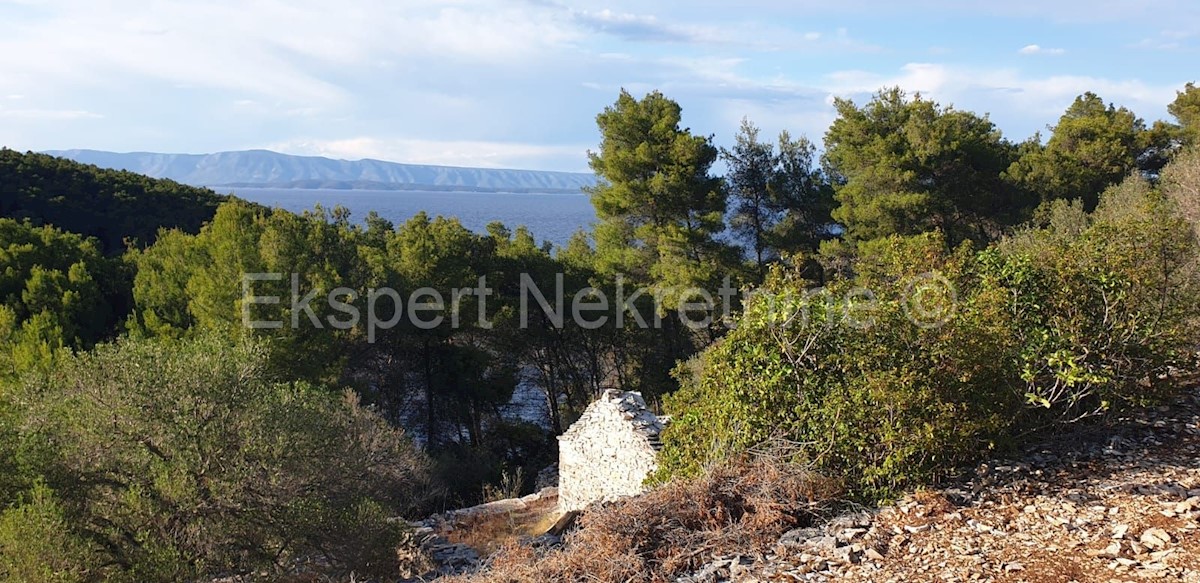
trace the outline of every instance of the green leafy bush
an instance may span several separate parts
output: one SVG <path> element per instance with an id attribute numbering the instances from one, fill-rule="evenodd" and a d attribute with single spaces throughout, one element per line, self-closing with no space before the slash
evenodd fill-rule
<path id="1" fill-rule="evenodd" d="M 406 539 L 403 525 L 387 517 L 421 512 L 433 491 L 428 482 L 429 464 L 402 433 L 365 408 L 348 392 L 343 400 L 328 391 L 303 384 L 276 382 L 265 373 L 265 351 L 255 344 L 232 345 L 207 337 L 180 343 L 127 341 L 67 359 L 57 371 L 27 380 L 12 396 L 22 413 L 21 440 L 43 446 L 41 474 L 58 495 L 69 532 L 94 543 L 95 552 L 80 566 L 108 581 L 179 581 L 214 573 L 267 568 L 292 560 L 322 558 L 339 570 L 378 574 L 396 574 L 396 547 Z"/>
<path id="2" fill-rule="evenodd" d="M 31 223 L 0 218 L 0 377 L 26 370 L 51 367 L 55 355 L 65 349 L 86 349 L 98 342 L 112 337 L 116 326 L 130 302 L 129 277 L 120 261 L 103 255 L 96 240 L 48 226 L 35 228 Z"/>
<path id="3" fill-rule="evenodd" d="M 91 550 L 85 542 L 72 533 L 62 507 L 45 483 L 39 483 L 31 491 L 25 502 L 0 514 L 0 583 L 73 583 L 86 581 L 88 554 Z"/>
<path id="4" fill-rule="evenodd" d="M 778 436 L 800 443 L 804 461 L 846 477 L 854 493 L 870 499 L 931 477 L 936 469 L 971 458 L 997 430 L 1014 407 L 1007 381 L 1010 366 L 993 356 L 1010 348 L 998 297 L 979 297 L 960 305 L 945 326 L 917 326 L 909 318 L 915 307 L 905 300 L 908 289 L 924 281 L 916 277 L 930 268 L 959 290 L 972 285 L 970 253 L 947 254 L 941 237 L 928 235 L 911 239 L 893 238 L 879 241 L 869 257 L 861 260 L 862 272 L 855 280 L 839 280 L 822 289 L 807 289 L 803 280 L 778 272 L 749 304 L 737 328 L 680 374 L 683 387 L 666 401 L 666 410 L 675 416 L 665 435 L 664 466 L 669 473 L 693 474 L 723 456 Z M 926 298 L 928 309 L 953 297 Z M 868 303 L 861 289 L 871 289 L 876 301 Z"/>
<path id="5" fill-rule="evenodd" d="M 990 284 L 1009 292 L 1011 327 L 1022 351 L 1017 355 L 1027 403 L 1042 411 L 1026 420 L 1036 429 L 1103 413 L 1115 405 L 1139 405 L 1160 397 L 1171 388 L 1163 375 L 1173 366 L 1181 366 L 1197 334 L 1189 322 L 1198 312 L 1200 293 L 1195 269 L 1196 238 L 1170 202 L 1139 177 L 1107 190 L 1094 214 L 1084 214 L 1079 204 L 1056 203 L 1045 225 L 1025 231 L 981 254 L 979 260 Z"/>
<path id="6" fill-rule="evenodd" d="M 1170 384 L 1160 379 L 1195 346 L 1196 330 L 1187 325 L 1200 309 L 1194 266 L 1196 240 L 1165 199 L 1142 182 L 1132 180 L 1107 192 L 1095 213 L 1088 215 L 1077 205 L 1058 204 L 1046 225 L 1027 230 L 1008 241 L 977 253 L 964 248 L 949 253 L 939 235 L 883 239 L 859 246 L 850 276 L 836 277 L 820 290 L 794 272 L 777 271 L 747 306 L 737 328 L 693 362 L 676 370 L 683 388 L 664 403 L 675 419 L 664 435 L 663 476 L 697 473 L 706 465 L 778 435 L 802 444 L 800 457 L 829 474 L 844 476 L 852 493 L 867 499 L 884 498 L 1042 430 L 1106 413 L 1118 406 L 1142 404 L 1168 393 Z"/>

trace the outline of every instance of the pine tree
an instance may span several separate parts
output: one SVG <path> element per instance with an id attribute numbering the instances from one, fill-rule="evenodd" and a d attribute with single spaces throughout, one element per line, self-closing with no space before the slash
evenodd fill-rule
<path id="1" fill-rule="evenodd" d="M 639 100 L 624 90 L 616 102 L 596 117 L 602 136 L 599 152 L 589 152 L 590 165 L 602 181 L 589 191 L 599 220 L 595 233 L 600 270 L 610 274 L 622 273 L 633 281 L 665 287 L 705 286 L 719 279 L 731 256 L 729 247 L 714 238 L 724 229 L 726 196 L 720 180 L 709 172 L 719 152 L 708 137 L 697 136 L 680 126 L 681 106 L 656 91 Z"/>

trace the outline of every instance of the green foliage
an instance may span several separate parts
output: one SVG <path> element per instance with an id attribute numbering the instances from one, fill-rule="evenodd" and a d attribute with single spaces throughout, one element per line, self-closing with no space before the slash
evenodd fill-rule
<path id="1" fill-rule="evenodd" d="M 0 216 L 33 220 L 37 224 L 54 225 L 64 230 L 96 238 L 107 254 L 114 255 L 123 252 L 127 239 L 145 245 L 153 242 L 160 228 L 179 228 L 188 232 L 196 232 L 204 222 L 211 218 L 218 204 L 228 199 L 207 189 L 191 187 L 168 180 L 154 179 L 130 172 L 103 169 L 47 155 L 0 148 Z"/>
<path id="2" fill-rule="evenodd" d="M 138 308 L 126 324 L 127 331 L 136 336 L 180 337 L 196 323 L 190 311 L 190 298 L 187 292 L 187 285 L 194 269 L 201 264 L 203 257 L 199 245 L 194 244 L 194 237 L 178 230 L 163 230 L 154 244 L 141 251 L 132 250 L 127 254 L 136 271 L 133 281 L 132 292 Z"/>
<path id="3" fill-rule="evenodd" d="M 75 533 L 54 493 L 43 483 L 37 483 L 24 502 L 0 513 L 0 583 L 80 583 L 89 580 L 91 547 Z"/>
<path id="4" fill-rule="evenodd" d="M 1176 98 L 1168 107 L 1168 111 L 1178 122 L 1181 129 L 1181 140 L 1184 146 L 1200 146 L 1200 88 L 1196 87 L 1194 83 L 1189 82 L 1182 91 L 1177 92 Z"/>
<path id="5" fill-rule="evenodd" d="M 1059 423 L 1105 412 L 1111 406 L 1144 404 L 1171 388 L 1158 377 L 1170 366 L 1181 364 L 1184 351 L 1197 336 L 1189 321 L 1196 316 L 1200 289 L 1195 270 L 1196 240 L 1187 225 L 1164 196 L 1136 176 L 1105 192 L 1095 213 L 1084 215 L 1080 207 L 1059 203 L 1047 226 L 1023 232 L 980 257 L 990 276 L 1014 295 L 1011 312 L 1013 332 L 1023 346 L 1021 378 L 1027 385 L 1025 400 L 1046 410 L 1049 423 Z"/>
<path id="6" fill-rule="evenodd" d="M 590 165 L 602 181 L 589 191 L 599 219 L 595 233 L 598 265 L 604 273 L 623 273 L 637 281 L 665 287 L 706 285 L 719 279 L 721 265 L 729 265 L 729 249 L 715 240 L 714 235 L 723 230 L 726 199 L 720 179 L 708 174 L 719 153 L 708 138 L 692 135 L 689 129 L 680 129 L 681 109 L 678 104 L 655 91 L 638 100 L 624 90 L 616 102 L 596 117 L 602 136 L 599 152 L 589 152 Z"/>
<path id="7" fill-rule="evenodd" d="M 639 100 L 625 92 L 597 118 L 603 140 L 589 160 L 602 181 L 591 192 L 600 224 L 559 249 L 497 223 L 475 234 L 453 219 L 420 214 L 397 226 L 373 214 L 357 225 L 341 207 L 296 214 L 226 199 L 206 190 L 0 149 L 0 214 L 29 220 L 0 219 L 0 376 L 26 375 L 22 383 L 0 389 L 0 581 L 178 581 L 320 557 L 337 570 L 395 576 L 398 547 L 412 542 L 393 516 L 414 512 L 445 482 L 453 499 L 471 504 L 495 482 L 516 493 L 553 457 L 554 443 L 539 426 L 509 421 L 503 410 L 521 381 L 537 384 L 547 399 L 553 432 L 564 430 L 603 387 L 642 390 L 652 401 L 682 385 L 664 404 L 676 421 L 667 431 L 663 475 L 687 474 L 781 434 L 799 444 L 802 459 L 844 478 L 859 498 L 880 499 L 1044 429 L 1152 401 L 1170 392 L 1161 379 L 1195 344 L 1200 305 L 1197 153 L 1177 147 L 1194 138 L 1196 92 L 1190 84 L 1170 108 L 1184 128 L 1144 122 L 1088 93 L 1075 101 L 1048 140 L 1011 144 L 983 117 L 886 89 L 862 107 L 840 99 L 820 171 L 811 142 L 781 134 L 776 148 L 744 121 L 725 182 L 710 173 L 718 153 L 711 139 L 682 128 L 680 106 L 656 91 Z M 726 274 L 759 282 L 771 267 L 736 329 L 686 329 L 678 320 L 684 286 L 715 290 Z M 383 287 L 395 289 L 407 309 L 395 326 L 366 333 L 367 294 Z M 414 323 L 410 293 L 432 287 L 446 300 L 445 324 L 429 329 Z M 522 315 L 522 275 L 553 299 L 559 285 L 567 301 L 562 323 L 531 302 Z M 733 233 L 750 246 L 760 272 L 750 275 L 735 249 L 719 239 L 730 194 Z M 599 289 L 611 300 L 580 324 L 569 307 Z M 657 326 L 642 330 L 620 300 L 642 285 L 653 289 L 631 306 Z M 487 322 L 476 321 L 481 299 L 458 293 L 483 277 L 488 279 Z M 355 291 L 338 297 L 362 316 L 357 326 L 334 326 L 351 315 L 326 300 L 339 286 Z M 434 468 L 393 425 L 405 425 L 438 461 Z M 979 252 L 972 244 L 991 243 L 1032 213 L 1035 223 Z M 841 240 L 827 240 L 833 216 L 846 227 Z M 396 316 L 390 297 L 379 304 L 378 321 Z M 130 339 L 90 349 L 114 337 L 123 321 Z M 249 328 L 245 320 L 280 322 L 278 328 Z M 323 386 L 353 386 L 341 399 Z M 248 281 L 253 274 L 281 274 L 280 279 Z M 139 243 L 114 259 L 130 237 Z"/>
<path id="8" fill-rule="evenodd" d="M 939 469 L 971 459 L 1014 408 L 1005 363 L 993 356 L 1007 351 L 1008 339 L 996 297 L 981 297 L 962 304 L 945 326 L 925 327 L 912 324 L 908 292 L 929 269 L 961 290 L 971 284 L 969 253 L 945 254 L 945 242 L 935 235 L 912 239 L 890 238 L 877 242 L 870 253 L 870 270 L 856 281 L 838 281 L 823 289 L 808 289 L 804 281 L 780 270 L 748 305 L 737 329 L 703 355 L 696 369 L 680 391 L 666 400 L 666 409 L 674 418 L 665 435 L 664 466 L 669 474 L 694 474 L 707 464 L 780 435 L 803 444 L 804 460 L 834 475 L 844 476 L 856 495 L 874 499 L 934 477 Z M 861 284 L 877 295 L 873 306 L 853 291 Z M 950 302 L 950 296 L 923 298 L 926 306 Z"/>
<path id="9" fill-rule="evenodd" d="M 804 136 L 794 140 L 786 130 L 779 135 L 778 170 L 769 189 L 776 208 L 783 214 L 773 230 L 772 238 L 779 249 L 791 252 L 815 249 L 820 242 L 830 239 L 831 212 L 834 206 L 833 191 L 825 174 L 817 167 L 816 146 Z"/>
<path id="10" fill-rule="evenodd" d="M 532 358 L 534 348 L 547 346 L 538 340 L 513 341 L 520 333 L 510 319 L 501 319 L 502 329 L 490 330 L 477 325 L 478 297 L 454 292 L 476 286 L 480 276 L 489 276 L 490 285 L 514 286 L 525 267 L 548 275 L 560 270 L 546 248 L 538 247 L 522 228 L 513 241 L 502 227 L 490 237 L 471 233 L 456 220 L 419 214 L 397 228 L 375 216 L 364 226 L 352 224 L 344 209 L 318 210 L 300 215 L 233 202 L 221 206 L 213 220 L 196 235 L 165 231 L 155 245 L 130 255 L 138 269 L 134 284 L 136 315 L 129 324 L 134 335 L 178 337 L 211 332 L 233 340 L 251 337 L 263 340 L 269 350 L 272 371 L 287 378 L 350 384 L 392 421 L 422 428 L 421 437 L 432 450 L 460 439 L 478 446 L 499 405 L 509 402 L 515 383 L 519 357 Z M 385 287 L 396 290 L 407 309 L 394 327 L 367 332 L 369 290 Z M 420 288 L 431 288 L 443 296 L 443 323 L 432 328 L 415 325 L 411 294 Z M 329 293 L 340 286 L 356 292 L 337 297 L 360 313 L 355 327 L 334 326 L 333 321 L 350 322 L 350 316 L 329 304 Z M 489 318 L 513 302 L 519 290 L 506 286 L 490 299 Z M 377 302 L 376 320 L 393 321 L 395 303 L 386 296 Z M 242 278 L 247 273 L 279 274 L 280 279 L 248 282 Z M 249 329 L 244 322 L 248 311 L 250 321 L 281 323 L 277 328 Z M 277 304 L 251 303 L 251 296 L 281 298 Z M 315 291 L 307 310 L 300 300 Z M 539 280 L 543 290 L 554 290 L 552 275 L 549 285 Z M 438 314 L 421 314 L 426 321 Z"/>
<path id="11" fill-rule="evenodd" d="M 694 474 L 706 465 L 780 435 L 801 444 L 805 459 L 833 475 L 843 475 L 856 495 L 873 500 L 929 480 L 1034 433 L 1127 406 L 1144 404 L 1169 393 L 1171 386 L 1160 380 L 1197 342 L 1194 320 L 1200 311 L 1195 238 L 1161 195 L 1137 178 L 1106 194 L 1095 214 L 1085 214 L 1080 205 L 1058 204 L 1045 227 L 1027 229 L 1012 239 L 975 254 L 965 247 L 949 254 L 938 235 L 882 239 L 859 247 L 852 276 L 838 276 L 820 290 L 793 271 L 778 269 L 748 305 L 737 329 L 678 373 L 683 387 L 665 401 L 674 421 L 664 435 L 664 475 Z"/>
<path id="12" fill-rule="evenodd" d="M 480 276 L 491 276 L 495 266 L 495 241 L 468 231 L 458 220 L 419 214 L 397 228 L 378 235 L 383 246 L 359 248 L 370 256 L 368 263 L 374 280 L 399 291 L 408 304 L 417 289 L 430 288 L 440 293 L 445 311 L 420 315 L 426 321 L 439 315 L 445 318 L 440 325 L 432 328 L 415 324 L 412 305 L 397 327 L 379 332 L 367 352 L 370 366 L 388 363 L 378 374 L 383 381 L 371 400 L 380 402 L 386 411 L 401 411 L 415 395 L 421 401 L 419 415 L 408 415 L 409 423 L 423 426 L 423 436 L 431 449 L 449 445 L 464 434 L 467 442 L 476 446 L 483 441 L 486 419 L 495 415 L 496 407 L 508 402 L 516 383 L 516 364 L 512 354 L 497 350 L 492 333 L 478 318 L 479 299 L 472 294 L 461 294 L 454 291 L 477 287 Z M 389 301 L 378 317 L 390 318 L 393 314 Z M 489 300 L 489 311 L 495 309 L 495 297 Z"/>
<path id="13" fill-rule="evenodd" d="M 1156 156 L 1151 150 L 1166 137 L 1160 133 L 1148 131 L 1144 122 L 1128 109 L 1107 104 L 1094 93 L 1088 92 L 1076 98 L 1060 119 L 1046 145 L 1042 148 L 1036 136 L 1006 172 L 1013 180 L 1039 195 L 1042 201 L 1081 198 L 1087 210 L 1095 209 L 1100 195 L 1108 186 L 1118 183 L 1132 172 L 1141 168 L 1140 161 L 1151 166 L 1162 164 L 1148 159 Z"/>
<path id="14" fill-rule="evenodd" d="M 23 415 L 22 441 L 50 445 L 41 474 L 56 493 L 71 533 L 95 543 L 94 553 L 81 565 L 109 580 L 177 581 L 219 572 L 271 567 L 281 559 L 324 556 L 337 568 L 365 573 L 394 573 L 395 548 L 403 538 L 402 528 L 382 518 L 420 512 L 431 494 L 427 462 L 400 433 L 348 395 L 344 398 L 305 384 L 275 382 L 268 373 L 263 348 L 206 337 L 182 343 L 127 341 L 68 359 L 53 373 L 29 378 L 13 395 Z"/>
<path id="15" fill-rule="evenodd" d="M 95 240 L 64 232 L 49 226 L 37 227 L 10 219 L 0 219 L 0 367 L 0 375 L 11 375 L 21 371 L 49 367 L 65 349 L 85 349 L 102 340 L 110 338 L 128 304 L 128 275 L 120 261 L 101 255 Z"/>
<path id="16" fill-rule="evenodd" d="M 750 249 L 760 270 L 765 266 L 769 249 L 768 234 L 778 220 L 771 204 L 769 186 L 776 171 L 777 162 L 773 144 L 758 141 L 759 129 L 744 117 L 732 150 L 722 150 L 722 157 L 729 166 L 729 172 L 725 178 L 735 205 L 730 221 L 731 231 Z"/>
<path id="17" fill-rule="evenodd" d="M 831 177 L 838 205 L 832 216 L 844 226 L 847 240 L 862 241 L 894 235 L 912 235 L 938 229 L 946 233 L 951 245 L 964 240 L 987 241 L 1001 234 L 1001 229 L 1022 219 L 1028 205 L 1021 191 L 1002 180 L 1001 173 L 1014 161 L 1016 151 L 988 119 L 966 111 L 958 111 L 917 96 L 911 100 L 898 88 L 883 90 L 861 108 L 845 98 L 834 102 L 839 115 L 826 134 L 824 164 Z"/>
<path id="18" fill-rule="evenodd" d="M 619 378 L 625 388 L 645 391 L 649 398 L 675 388 L 668 374 L 676 361 L 689 357 L 712 336 L 687 330 L 676 316 L 686 289 L 716 290 L 725 276 L 736 276 L 741 267 L 737 250 L 716 238 L 724 228 L 727 194 L 721 180 L 709 172 L 719 153 L 709 137 L 696 136 L 681 126 L 681 106 L 656 91 L 639 100 L 623 90 L 617 101 L 596 117 L 602 136 L 599 152 L 589 152 L 590 165 L 601 181 L 589 191 L 599 220 L 594 231 L 595 248 L 590 260 L 601 288 L 613 292 L 619 283 L 628 295 L 643 286 L 651 292 L 635 303 L 644 318 L 657 313 L 662 323 L 654 330 L 642 330 L 630 325 L 621 339 L 632 348 L 619 350 Z"/>
<path id="19" fill-rule="evenodd" d="M 345 354 L 335 348 L 357 332 L 333 328 L 328 318 L 347 319 L 326 300 L 331 290 L 347 285 L 364 294 L 368 286 L 368 266 L 358 249 L 365 235 L 361 227 L 352 226 L 343 208 L 330 213 L 321 208 L 299 215 L 278 209 L 271 211 L 241 202 L 223 203 L 210 223 L 194 236 L 177 231 L 163 231 L 155 245 L 130 253 L 129 260 L 138 269 L 133 284 L 135 310 L 127 326 L 135 336 L 185 337 L 189 330 L 217 332 L 231 339 L 258 337 L 268 340 L 277 369 L 297 378 L 319 381 L 338 381 Z M 317 294 L 309 304 L 311 316 L 298 301 L 293 307 L 293 289 L 302 297 L 315 290 Z M 247 326 L 246 321 L 271 321 L 283 323 L 277 329 L 254 329 Z M 246 280 L 245 274 L 276 274 L 277 280 Z M 251 296 L 281 298 L 276 304 L 253 303 Z"/>
<path id="20" fill-rule="evenodd" d="M 487 281 L 498 284 L 497 297 L 491 305 L 495 311 L 495 324 L 491 333 L 496 351 L 512 355 L 525 366 L 526 378 L 540 387 L 549 407 L 549 426 L 556 435 L 565 430 L 574 416 L 580 414 L 600 388 L 601 383 L 626 365 L 625 352 L 632 344 L 624 333 L 615 327 L 615 307 L 588 316 L 588 321 L 599 323 L 581 325 L 566 311 L 560 325 L 534 301 L 529 301 L 525 322 L 521 321 L 520 282 L 523 275 L 543 293 L 554 294 L 561 276 L 564 297 L 572 298 L 594 284 L 607 292 L 615 291 L 599 279 L 593 267 L 595 255 L 582 232 L 573 239 L 569 246 L 553 255 L 546 246 L 538 246 L 529 232 L 522 227 L 511 233 L 499 224 L 489 226 L 488 244 L 496 250 Z M 542 468 L 530 468 L 526 475 L 533 475 Z"/>
<path id="21" fill-rule="evenodd" d="M 806 138 L 792 139 L 786 131 L 780 134 L 778 153 L 772 144 L 758 141 L 759 129 L 747 119 L 743 119 L 734 148 L 721 153 L 729 168 L 726 181 L 734 203 L 730 224 L 731 230 L 750 250 L 759 270 L 760 278 L 767 262 L 781 253 L 815 249 L 821 240 L 828 238 L 828 228 L 832 221 L 829 215 L 831 194 L 822 174 L 814 168 L 815 148 Z"/>

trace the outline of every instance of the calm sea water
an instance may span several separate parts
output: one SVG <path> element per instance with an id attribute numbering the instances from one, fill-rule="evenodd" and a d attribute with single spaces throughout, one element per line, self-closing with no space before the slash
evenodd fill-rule
<path id="1" fill-rule="evenodd" d="M 482 233 L 489 222 L 500 221 L 512 230 L 521 225 L 528 227 L 538 241 L 547 240 L 563 246 L 578 229 L 590 229 L 596 217 L 589 199 L 585 194 L 536 194 L 406 191 L 277 189 L 241 188 L 232 191 L 236 196 L 254 202 L 295 212 L 309 210 L 318 204 L 326 208 L 344 206 L 351 211 L 353 219 L 362 221 L 371 210 L 398 225 L 423 210 L 431 216 L 457 217 L 465 228 Z"/>

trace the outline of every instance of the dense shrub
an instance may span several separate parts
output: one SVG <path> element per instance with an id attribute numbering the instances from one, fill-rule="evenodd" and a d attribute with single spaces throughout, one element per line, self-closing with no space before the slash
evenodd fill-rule
<path id="1" fill-rule="evenodd" d="M 20 371 L 51 366 L 56 353 L 64 349 L 85 349 L 100 341 L 111 338 L 130 303 L 129 275 L 120 261 L 103 255 L 96 240 L 48 226 L 36 227 L 30 223 L 0 218 L 0 376 L 8 376 Z"/>
<path id="2" fill-rule="evenodd" d="M 861 246 L 851 276 L 838 277 L 818 291 L 793 272 L 778 271 L 747 306 L 737 328 L 693 363 L 678 369 L 683 388 L 665 401 L 675 420 L 665 433 L 664 475 L 691 474 L 712 461 L 778 433 L 803 444 L 804 458 L 829 474 L 845 476 L 853 493 L 864 498 L 885 498 L 901 488 L 936 478 L 946 471 L 1035 432 L 1104 413 L 1118 406 L 1143 403 L 1163 394 L 1171 385 L 1160 380 L 1194 343 L 1197 332 L 1187 324 L 1200 307 L 1194 270 L 1195 239 L 1167 201 L 1137 178 L 1106 193 L 1097 211 L 1089 216 L 1078 207 L 1060 203 L 1045 226 L 1032 228 L 1004 243 L 977 253 L 964 248 L 949 253 L 937 235 L 885 239 Z"/>
<path id="3" fill-rule="evenodd" d="M 25 503 L 0 514 L 0 583 L 72 583 L 84 581 L 85 565 L 92 550 L 86 542 L 73 533 L 61 506 L 45 484 L 39 484 L 31 490 Z"/>
<path id="4" fill-rule="evenodd" d="M 11 504 L 33 486 L 35 476 L 24 470 L 21 462 L 19 436 L 20 415 L 6 398 L 2 386 L 0 386 L 0 509 Z"/>
<path id="5" fill-rule="evenodd" d="M 1200 239 L 1200 144 L 1177 155 L 1173 162 L 1164 169 L 1161 178 L 1163 191 L 1178 209 L 1180 215 L 1192 224 L 1196 236 Z"/>
<path id="6" fill-rule="evenodd" d="M 1196 277 L 1196 240 L 1189 226 L 1175 212 L 1174 205 L 1141 178 L 1133 178 L 1105 192 L 1095 213 L 1085 214 L 1078 204 L 1056 203 L 1045 226 L 1024 231 L 979 256 L 988 284 L 1008 291 L 1011 334 L 1018 340 L 1024 398 L 1035 409 L 1022 418 L 1022 430 L 1037 429 L 1100 414 L 1115 406 L 1146 404 L 1172 388 L 1164 375 L 1172 366 L 1182 365 L 1198 335 L 1189 322 L 1200 311 L 1200 282 Z"/>
<path id="7" fill-rule="evenodd" d="M 945 326 L 918 326 L 910 322 L 906 291 L 923 280 L 915 277 L 932 269 L 958 290 L 974 285 L 969 253 L 946 254 L 940 237 L 924 236 L 912 239 L 893 238 L 881 242 L 860 262 L 861 274 L 854 280 L 838 280 L 821 290 L 806 290 L 804 282 L 779 272 L 748 304 L 737 329 L 681 372 L 682 389 L 666 400 L 667 411 L 675 416 L 665 436 L 664 466 L 668 473 L 693 473 L 727 451 L 738 451 L 779 433 L 804 445 L 804 456 L 817 466 L 845 476 L 859 495 L 878 496 L 916 480 L 926 480 L 937 467 L 969 459 L 1014 409 L 1011 366 L 994 356 L 1010 350 L 1000 298 L 985 296 L 963 303 Z M 930 311 L 954 300 L 931 286 L 924 301 Z M 876 295 L 872 308 L 856 290 L 859 284 Z"/>
<path id="8" fill-rule="evenodd" d="M 21 438 L 58 500 L 52 504 L 36 491 L 31 506 L 23 504 L 10 512 L 66 517 L 58 523 L 64 534 L 87 540 L 92 550 L 84 562 L 67 565 L 95 579 L 119 581 L 178 581 L 219 572 L 244 572 L 302 559 L 323 559 L 339 570 L 396 575 L 396 548 L 405 538 L 403 526 L 389 517 L 419 513 L 431 494 L 427 461 L 400 432 L 363 407 L 349 393 L 342 400 L 328 391 L 301 384 L 275 382 L 265 374 L 265 353 L 258 345 L 231 345 L 204 337 L 184 343 L 124 342 L 68 359 L 56 372 L 28 379 L 12 396 L 22 414 Z M 54 549 L 35 537 L 9 537 L 13 556 L 40 555 L 49 562 Z"/>

